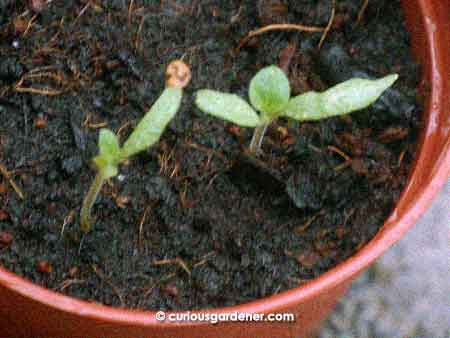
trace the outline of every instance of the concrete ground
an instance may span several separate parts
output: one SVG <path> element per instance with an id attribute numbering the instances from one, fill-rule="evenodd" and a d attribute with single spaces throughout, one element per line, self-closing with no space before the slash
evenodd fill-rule
<path id="1" fill-rule="evenodd" d="M 368 271 L 359 278 L 331 316 L 319 336 L 323 338 L 450 338 L 450 237 L 450 181 L 429 210 L 403 239 L 389 251 Z"/>

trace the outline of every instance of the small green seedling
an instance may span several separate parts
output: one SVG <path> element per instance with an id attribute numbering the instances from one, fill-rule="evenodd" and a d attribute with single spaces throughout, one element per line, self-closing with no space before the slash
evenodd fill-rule
<path id="1" fill-rule="evenodd" d="M 318 120 L 334 116 L 347 114 L 368 107 L 380 97 L 384 91 L 390 87 L 398 78 L 398 74 L 392 74 L 377 80 L 354 78 L 339 84 L 321 93 L 313 91 L 307 92 L 298 96 L 291 98 L 291 90 L 288 78 L 278 66 L 269 66 L 259 71 L 251 81 L 249 89 L 249 96 L 252 107 L 243 99 L 236 95 L 206 89 L 197 91 L 196 104 L 203 112 L 232 122 L 244 127 L 251 127 L 255 128 L 254 134 L 249 149 L 251 153 L 255 154 L 260 150 L 263 137 L 270 123 L 279 117 L 288 117 L 300 121 Z"/>
<path id="2" fill-rule="evenodd" d="M 120 147 L 118 137 L 111 131 L 107 129 L 101 129 L 99 136 L 99 154 L 93 160 L 97 170 L 97 174 L 84 200 L 81 211 L 81 230 L 86 233 L 90 231 L 92 222 L 91 217 L 91 210 L 104 183 L 108 179 L 117 175 L 119 164 L 134 155 L 145 150 L 157 142 L 168 124 L 176 114 L 181 104 L 183 93 L 183 88 L 189 83 L 190 77 L 190 71 L 188 67 L 180 61 L 174 61 L 168 67 L 166 73 L 168 77 L 166 83 L 166 88 L 158 99 L 151 108 L 145 115 L 122 147 Z"/>

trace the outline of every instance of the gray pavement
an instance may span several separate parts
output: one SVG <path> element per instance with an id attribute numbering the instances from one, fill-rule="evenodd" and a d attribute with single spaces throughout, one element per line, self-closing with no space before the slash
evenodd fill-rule
<path id="1" fill-rule="evenodd" d="M 347 295 L 341 302 L 324 327 L 319 337 L 326 338 L 450 338 L 450 181 L 427 212 L 405 237 L 390 250 L 369 270 L 356 281 Z"/>

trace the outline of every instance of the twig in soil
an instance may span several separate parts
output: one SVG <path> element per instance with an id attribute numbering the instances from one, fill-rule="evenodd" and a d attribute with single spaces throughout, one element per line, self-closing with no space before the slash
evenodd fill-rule
<path id="1" fill-rule="evenodd" d="M 180 170 L 181 166 L 177 161 L 174 166 L 174 168 L 172 172 L 169 177 L 171 179 L 178 177 L 179 175 Z"/>
<path id="2" fill-rule="evenodd" d="M 208 260 L 216 255 L 216 252 L 212 251 L 201 257 L 199 261 L 193 265 L 193 268 L 204 265 L 205 264 L 209 261 Z"/>
<path id="3" fill-rule="evenodd" d="M 278 294 L 280 291 L 282 287 L 281 283 L 280 285 L 276 287 L 273 293 L 274 294 Z"/>
<path id="4" fill-rule="evenodd" d="M 72 285 L 81 284 L 87 283 L 86 282 L 85 280 L 77 279 L 69 279 L 64 281 L 58 286 L 57 290 L 58 289 L 61 293 L 63 291 Z"/>
<path id="5" fill-rule="evenodd" d="M 182 144 L 188 147 L 205 153 L 209 156 L 213 155 L 223 160 L 226 160 L 226 156 L 222 153 L 213 149 L 205 147 L 193 142 L 187 141 Z"/>
<path id="6" fill-rule="evenodd" d="M 107 127 L 108 123 L 107 122 L 93 123 L 90 122 L 91 118 L 91 116 L 92 115 L 88 114 L 84 122 L 83 123 L 84 127 L 88 129 L 94 129 L 92 130 L 100 129 L 106 127 Z"/>
<path id="7" fill-rule="evenodd" d="M 94 130 L 104 128 L 108 126 L 108 123 L 106 122 L 102 122 L 100 123 L 92 123 L 91 125 L 91 123 L 86 126 L 90 129 L 92 129 Z"/>
<path id="8" fill-rule="evenodd" d="M 54 65 L 47 65 L 49 66 L 44 66 L 35 68 L 31 70 L 26 74 L 23 76 L 29 76 L 29 75 L 41 72 L 48 72 L 48 71 L 57 69 L 58 68 Z"/>
<path id="9" fill-rule="evenodd" d="M 345 214 L 344 223 L 343 221 L 342 227 L 346 225 L 348 221 L 354 214 L 356 210 L 357 209 L 352 209 L 347 213 Z"/>
<path id="10" fill-rule="evenodd" d="M 60 234 L 61 236 L 62 237 L 64 233 L 66 226 L 72 223 L 75 217 L 75 210 L 71 210 L 67 216 L 65 217 L 62 225 Z"/>
<path id="11" fill-rule="evenodd" d="M 320 229 L 322 230 L 318 231 L 316 236 L 315 239 L 321 240 L 325 238 L 325 237 L 331 233 L 332 233 L 336 230 L 333 228 L 326 228 L 324 229 Z"/>
<path id="12" fill-rule="evenodd" d="M 298 43 L 297 40 L 294 40 L 289 43 L 287 47 L 280 52 L 278 66 L 284 71 L 286 75 L 289 75 L 289 69 L 291 65 L 294 56 L 296 52 L 298 47 Z"/>
<path id="13" fill-rule="evenodd" d="M 140 40 L 140 36 L 143 28 L 143 26 L 147 17 L 147 15 L 146 15 L 142 17 L 136 34 L 135 41 L 135 50 L 136 52 L 139 51 Z"/>
<path id="14" fill-rule="evenodd" d="M 199 5 L 200 0 L 194 0 L 192 6 L 191 4 L 189 14 L 192 16 L 194 16 L 196 9 L 197 11 L 197 17 L 200 13 L 200 11 L 201 9 Z"/>
<path id="15" fill-rule="evenodd" d="M 38 73 L 40 72 L 31 72 L 29 73 L 24 75 L 17 85 L 21 86 L 24 80 L 29 79 L 36 79 L 47 78 L 52 79 L 57 82 L 59 83 L 63 83 L 64 81 L 64 75 L 61 73 L 44 72 Z M 54 51 L 57 49 L 49 49 L 51 50 L 46 50 L 49 51 Z M 37 51 L 40 52 L 41 50 Z"/>
<path id="16" fill-rule="evenodd" d="M 63 84 L 67 82 L 65 78 L 65 74 L 59 71 L 53 72 L 49 71 L 55 68 L 51 66 L 47 66 L 34 69 L 30 71 L 26 74 L 22 76 L 20 80 L 15 84 L 14 89 L 15 91 L 50 96 L 56 96 L 61 94 L 65 91 L 56 89 L 44 88 L 24 87 L 23 84 L 26 80 L 35 79 L 40 79 L 45 78 L 53 80 L 59 84 Z M 55 49 L 50 48 L 45 51 L 51 52 L 55 50 Z"/>
<path id="17" fill-rule="evenodd" d="M 0 98 L 5 97 L 7 94 L 9 90 L 9 88 L 7 87 L 5 87 L 1 89 L 0 94 Z"/>
<path id="18" fill-rule="evenodd" d="M 83 8 L 75 19 L 72 24 L 72 27 L 76 25 L 78 21 L 85 13 L 91 5 L 91 0 L 89 0 L 85 6 Z"/>
<path id="19" fill-rule="evenodd" d="M 296 234 L 301 235 L 311 226 L 318 217 L 322 216 L 325 212 L 326 211 L 322 210 L 320 211 L 308 219 L 306 223 L 305 221 L 305 224 L 301 226 L 296 228 L 295 231 Z"/>
<path id="20" fill-rule="evenodd" d="M 236 14 L 232 16 L 230 20 L 230 24 L 232 25 L 236 23 L 240 20 L 241 15 L 244 8 L 243 4 L 242 6 L 241 4 Z"/>
<path id="21" fill-rule="evenodd" d="M 249 32 L 240 42 L 236 49 L 235 48 L 234 54 L 238 54 L 241 49 L 254 37 L 271 31 L 287 31 L 292 30 L 315 33 L 316 32 L 323 32 L 325 28 L 312 26 L 307 26 L 299 24 L 273 24 Z"/>
<path id="22" fill-rule="evenodd" d="M 9 183 L 15 191 L 20 198 L 20 199 L 24 200 L 25 198 L 24 194 L 22 191 L 11 177 L 11 173 L 8 171 L 4 165 L 0 164 L 0 172 Z"/>
<path id="23" fill-rule="evenodd" d="M 38 14 L 35 14 L 30 20 L 27 25 L 27 27 L 24 32 L 23 34 L 23 38 L 24 37 L 28 34 L 35 22 L 38 16 Z"/>
<path id="24" fill-rule="evenodd" d="M 332 0 L 332 8 L 330 18 L 326 28 L 325 29 L 318 45 L 318 50 L 320 50 L 329 32 L 330 31 L 334 21 L 336 12 L 336 0 Z"/>
<path id="25" fill-rule="evenodd" d="M 183 209 L 189 209 L 193 207 L 198 201 L 199 200 L 193 201 L 189 201 L 187 197 L 188 187 L 188 180 L 184 181 L 184 188 L 181 192 L 180 190 L 180 203 Z"/>
<path id="26" fill-rule="evenodd" d="M 24 87 L 16 86 L 14 89 L 15 91 L 23 93 L 28 93 L 41 95 L 48 96 L 57 96 L 62 94 L 64 92 L 61 90 L 57 90 L 46 88 L 42 88 Z"/>
<path id="27" fill-rule="evenodd" d="M 156 261 L 151 264 L 154 266 L 159 266 L 176 264 L 180 266 L 189 276 L 191 275 L 191 271 L 188 267 L 187 265 L 181 258 L 177 257 L 178 258 L 171 259 L 167 259 Z"/>
<path id="28" fill-rule="evenodd" d="M 222 170 L 219 171 L 214 173 L 209 181 L 207 186 L 205 190 L 205 192 L 209 191 L 209 190 L 214 182 L 217 178 L 222 172 Z M 230 165 L 226 167 L 227 169 L 231 168 L 231 165 Z"/>
<path id="29" fill-rule="evenodd" d="M 118 130 L 116 134 L 120 138 L 122 133 L 127 127 L 131 126 L 131 122 L 129 121 L 128 121 L 122 125 Z"/>
<path id="30" fill-rule="evenodd" d="M 55 55 L 59 54 L 60 55 L 64 55 L 64 52 L 60 49 L 54 47 L 46 46 L 35 51 L 35 55 L 39 55 L 42 56 L 46 55 L 50 55 L 54 54 Z M 59 34 L 59 33 L 60 32 L 56 33 Z"/>
<path id="31" fill-rule="evenodd" d="M 364 16 L 369 4 L 369 0 L 364 0 L 364 2 L 362 6 L 359 11 L 357 18 L 356 25 L 357 26 L 361 23 L 364 17 Z"/>
<path id="32" fill-rule="evenodd" d="M 92 265 L 92 268 L 95 274 L 104 282 L 109 285 L 118 298 L 120 302 L 122 307 L 125 307 L 125 302 L 123 296 L 118 288 L 108 279 L 106 275 L 94 265 Z"/>
<path id="33" fill-rule="evenodd" d="M 144 292 L 143 297 L 144 298 L 148 297 L 148 296 L 157 286 L 166 281 L 176 276 L 176 273 L 170 273 L 161 278 L 159 281 L 155 283 L 149 288 Z"/>
<path id="34" fill-rule="evenodd" d="M 165 176 L 168 176 L 169 166 L 170 161 L 172 158 L 174 153 L 174 149 L 173 149 L 169 152 L 165 152 L 161 155 L 162 154 L 158 154 L 158 162 L 160 166 L 159 174 L 161 174 Z"/>
<path id="35" fill-rule="evenodd" d="M 130 0 L 130 2 L 128 12 L 128 25 L 131 26 L 132 15 L 134 7 L 134 0 Z"/>
<path id="36" fill-rule="evenodd" d="M 320 154 L 324 152 L 320 149 L 320 148 L 313 145 L 312 144 L 308 144 L 308 148 L 316 153 Z"/>
<path id="37" fill-rule="evenodd" d="M 59 30 L 54 34 L 50 40 L 49 39 L 48 45 L 51 46 L 57 43 L 57 39 L 58 39 L 61 33 L 61 31 L 64 25 L 65 18 L 63 16 L 59 24 Z"/>
<path id="38" fill-rule="evenodd" d="M 18 15 L 18 18 L 22 18 L 28 16 L 26 15 L 30 14 L 30 10 L 28 9 L 26 10 L 22 13 Z"/>
<path id="39" fill-rule="evenodd" d="M 78 255 L 80 255 L 82 250 L 82 247 L 86 236 L 87 235 L 83 233 L 82 237 L 81 238 L 78 250 Z"/>
<path id="40" fill-rule="evenodd" d="M 143 225 L 144 225 L 148 214 L 151 210 L 156 204 L 157 203 L 154 203 L 146 208 L 140 220 L 139 225 L 139 234 L 138 236 L 139 248 L 142 248 L 143 238 Z"/>
<path id="41" fill-rule="evenodd" d="M 334 146 L 328 146 L 327 149 L 339 155 L 346 160 L 345 161 L 343 164 L 342 164 L 334 168 L 335 171 L 340 171 L 346 168 L 352 164 L 352 158 L 338 148 Z"/>
<path id="42" fill-rule="evenodd" d="M 403 161 L 407 151 L 407 149 L 404 149 L 400 154 L 398 159 L 397 166 L 400 167 Z"/>

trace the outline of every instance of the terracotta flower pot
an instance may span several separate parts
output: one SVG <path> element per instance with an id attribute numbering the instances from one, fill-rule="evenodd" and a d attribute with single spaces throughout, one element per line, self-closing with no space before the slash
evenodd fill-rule
<path id="1" fill-rule="evenodd" d="M 424 128 L 421 135 L 420 146 L 415 165 L 405 190 L 391 215 L 375 238 L 353 257 L 316 279 L 301 287 L 270 297 L 238 306 L 213 310 L 217 313 L 258 313 L 291 312 L 296 314 L 296 322 L 291 324 L 245 323 L 231 322 L 214 325 L 205 323 L 185 323 L 179 324 L 156 321 L 156 312 L 138 312 L 107 307 L 76 300 L 37 286 L 5 270 L 0 268 L 0 337 L 19 338 L 47 338 L 51 337 L 66 338 L 82 337 L 87 338 L 101 337 L 116 338 L 162 338 L 277 337 L 307 337 L 316 329 L 346 291 L 353 279 L 393 244 L 400 239 L 429 205 L 450 174 L 450 19 L 450 2 L 446 0 L 403 0 L 409 28 L 411 32 L 414 51 L 422 63 L 424 72 L 422 91 L 427 97 L 427 105 Z"/>

